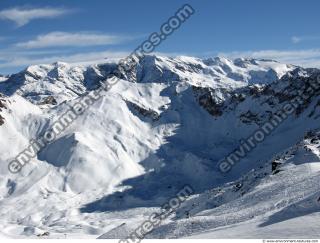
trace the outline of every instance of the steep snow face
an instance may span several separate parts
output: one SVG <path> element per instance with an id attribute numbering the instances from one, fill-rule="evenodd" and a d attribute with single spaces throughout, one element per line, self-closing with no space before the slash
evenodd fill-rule
<path id="1" fill-rule="evenodd" d="M 45 161 L 65 172 L 65 184 L 73 191 L 81 192 L 99 187 L 104 188 L 112 187 L 124 179 L 140 175 L 145 170 L 139 163 L 145 159 L 152 152 L 157 150 L 160 145 L 164 143 L 165 137 L 164 131 L 166 127 L 168 134 L 175 126 L 166 125 L 161 125 L 154 127 L 140 119 L 135 113 L 140 115 L 138 110 L 136 111 L 128 105 L 129 101 L 134 102 L 140 107 L 147 107 L 142 101 L 133 100 L 131 96 L 138 94 L 141 87 L 134 86 L 130 83 L 121 80 L 117 88 L 117 92 L 111 91 L 86 111 L 54 142 L 46 147 L 39 155 L 40 160 Z M 144 91 L 150 93 L 145 99 L 152 96 L 157 105 L 152 107 L 157 111 L 157 106 L 161 106 L 162 103 L 166 104 L 166 99 L 160 99 L 158 92 L 163 88 L 159 85 L 150 85 L 150 87 L 142 87 Z M 66 111 L 62 107 L 55 115 L 60 116 Z M 124 89 L 121 93 L 119 89 Z M 77 98 L 74 102 L 78 102 Z"/>
<path id="2" fill-rule="evenodd" d="M 60 63 L 32 66 L 0 83 L 0 92 L 6 95 L 1 97 L 4 108 L 0 110 L 4 123 L 0 125 L 1 147 L 0 195 L 1 199 L 0 216 L 0 231 L 9 235 L 33 236 L 49 231 L 53 238 L 63 233 L 90 236 L 97 236 L 127 221 L 134 226 L 178 191 L 184 184 L 191 184 L 199 198 L 205 199 L 208 191 L 218 192 L 221 188 L 227 192 L 213 201 L 207 200 L 191 212 L 190 216 L 223 205 L 238 206 L 231 203 L 233 199 L 241 200 L 242 196 L 257 187 L 256 174 L 251 171 L 259 170 L 259 178 L 268 178 L 272 172 L 270 159 L 300 141 L 306 132 L 319 127 L 320 110 L 318 90 L 307 100 L 299 105 L 293 114 L 286 119 L 247 156 L 233 167 L 230 173 L 222 174 L 218 169 L 218 162 L 238 147 L 248 137 L 280 110 L 285 103 L 293 100 L 301 93 L 306 94 L 311 81 L 318 79 L 320 71 L 298 68 L 268 60 L 241 59 L 231 60 L 223 58 L 202 59 L 190 57 L 171 58 L 156 56 L 146 56 L 128 73 L 124 73 L 121 80 L 86 110 L 51 143 L 43 149 L 17 175 L 9 174 L 7 167 L 9 162 L 24 149 L 28 147 L 30 140 L 42 136 L 66 110 L 94 91 L 117 67 L 117 63 L 108 63 L 84 67 Z M 165 226 L 154 232 L 154 236 L 166 237 L 184 236 L 196 232 L 192 229 L 176 235 Z M 166 222 L 168 228 L 178 223 L 186 216 L 182 210 Z M 244 191 L 234 191 L 233 185 L 238 183 L 239 177 L 246 186 Z M 315 181 L 318 177 L 318 167 L 316 163 L 312 165 Z M 259 210 L 248 202 L 242 210 Z M 272 197 L 273 191 L 269 190 L 264 197 Z M 295 174 L 304 173 L 303 168 L 299 167 Z M 7 211 L 16 211 L 6 217 Z M 247 220 L 252 216 L 246 215 L 243 219 Z M 296 182 L 302 182 L 297 176 Z M 39 207 L 34 207 L 35 201 Z M 190 211 L 190 205 L 185 208 Z"/>
<path id="3" fill-rule="evenodd" d="M 115 68 L 115 64 L 104 64 L 87 67 L 80 66 L 76 66 L 61 62 L 59 62 L 49 65 L 34 65 L 29 67 L 17 74 L 12 75 L 0 83 L 0 90 L 7 95 L 18 94 L 24 97 L 35 104 L 42 105 L 56 105 L 68 100 L 74 99 L 82 95 L 88 91 L 97 88 L 100 81 L 106 77 L 110 71 Z"/>
<path id="4" fill-rule="evenodd" d="M 39 107 L 32 104 L 20 96 L 16 95 L 10 96 L 12 97 L 7 97 L 0 95 L 0 114 L 3 119 L 3 123 L 0 128 L 1 144 L 0 148 L 1 158 L 1 175 L 8 175 L 8 169 L 7 165 L 8 160 L 12 159 L 21 152 L 24 147 L 28 145 L 30 139 L 36 137 L 39 129 L 41 129 L 38 123 L 39 120 L 45 120 L 46 116 L 42 112 Z"/>
<path id="5" fill-rule="evenodd" d="M 72 67 L 65 63 L 54 63 L 56 64 L 48 65 L 30 66 L 25 70 L 15 75 L 10 76 L 8 80 L 4 83 L 2 83 L 2 88 L 8 95 L 15 93 L 21 95 L 36 104 L 46 103 L 46 98 L 50 97 L 54 98 L 51 104 L 61 103 L 62 101 L 74 98 L 85 92 L 85 88 L 83 84 L 84 76 L 83 77 L 84 68 L 78 67 Z"/>

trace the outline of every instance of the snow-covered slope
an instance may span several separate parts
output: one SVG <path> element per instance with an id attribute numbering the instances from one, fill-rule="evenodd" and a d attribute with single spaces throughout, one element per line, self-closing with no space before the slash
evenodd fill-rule
<path id="1" fill-rule="evenodd" d="M 306 134 L 304 139 L 291 147 L 278 154 L 261 166 L 250 171 L 235 181 L 194 196 L 187 201 L 177 212 L 176 220 L 156 229 L 149 237 L 182 237 L 188 236 L 192 238 L 302 238 L 306 237 L 319 239 L 320 195 L 320 131 L 314 131 Z"/>
<path id="2" fill-rule="evenodd" d="M 0 204 L 0 233 L 12 237 L 44 237 L 49 232 L 51 237 L 96 237 L 126 222 L 126 228 L 132 230 L 178 191 L 185 184 L 191 185 L 196 191 L 177 212 L 147 237 L 184 237 L 222 226 L 246 222 L 257 216 L 263 225 L 267 217 L 285 210 L 296 204 L 311 203 L 305 214 L 314 214 L 318 205 L 314 200 L 319 192 L 319 151 L 316 145 L 304 155 L 302 143 L 309 143 L 303 138 L 307 131 L 319 129 L 320 106 L 318 90 L 262 142 L 227 174 L 220 173 L 217 163 L 239 146 L 242 140 L 248 137 L 282 108 L 283 104 L 297 98 L 299 92 L 306 93 L 310 83 L 320 77 L 320 72 L 315 69 L 305 69 L 268 60 L 241 59 L 229 60 L 221 57 L 206 59 L 180 57 L 144 56 L 131 72 L 121 73 L 120 81 L 93 104 L 51 143 L 43 149 L 17 174 L 10 174 L 7 168 L 10 161 L 28 146 L 29 140 L 39 138 L 70 107 L 97 89 L 102 81 L 109 77 L 117 67 L 116 62 L 89 66 L 77 66 L 65 63 L 31 66 L 17 74 L 13 74 L 0 82 L 0 138 Z M 282 158 L 280 173 L 273 173 L 271 159 L 278 155 Z M 297 151 L 290 160 L 282 155 L 287 149 Z M 285 191 L 291 191 L 300 195 L 304 191 L 304 197 L 284 196 Z M 287 214 L 283 213 L 276 220 L 284 220 Z M 219 222 L 227 216 L 227 223 Z M 297 182 L 302 188 L 295 189 Z"/>

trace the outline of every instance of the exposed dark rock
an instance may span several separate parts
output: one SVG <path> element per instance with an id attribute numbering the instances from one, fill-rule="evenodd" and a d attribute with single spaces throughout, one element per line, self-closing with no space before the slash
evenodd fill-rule
<path id="1" fill-rule="evenodd" d="M 134 110 L 144 117 L 149 118 L 151 118 L 153 122 L 154 121 L 158 120 L 160 117 L 160 115 L 155 111 L 151 109 L 146 109 L 132 102 L 128 101 L 126 101 L 128 107 Z"/>
<path id="2" fill-rule="evenodd" d="M 220 116 L 223 114 L 224 100 L 219 98 L 215 94 L 215 90 L 214 90 L 210 88 L 206 88 L 193 86 L 193 90 L 199 104 L 201 106 L 210 114 L 213 116 Z"/>
<path id="3" fill-rule="evenodd" d="M 43 232 L 45 233 L 37 234 L 37 237 L 41 237 L 48 236 L 51 234 L 48 232 Z"/>
<path id="4" fill-rule="evenodd" d="M 278 168 L 281 164 L 281 163 L 277 161 L 273 161 L 272 164 L 272 171 L 275 175 L 275 173 L 278 169 Z"/>
<path id="5" fill-rule="evenodd" d="M 7 108 L 5 104 L 5 100 L 2 98 L 3 96 L 2 97 L 0 93 L 0 112 L 2 108 L 6 109 Z"/>
<path id="6" fill-rule="evenodd" d="M 241 103 L 241 102 L 245 101 L 246 97 L 246 95 L 242 93 L 238 94 L 239 93 L 236 93 L 232 94 L 231 98 L 231 102 Z"/>
<path id="7" fill-rule="evenodd" d="M 250 111 L 247 111 L 247 112 L 240 115 L 240 119 L 243 123 L 250 124 L 254 122 L 254 123 L 258 124 L 262 121 L 261 120 L 258 115 L 259 114 L 255 114 Z"/>
<path id="8" fill-rule="evenodd" d="M 239 182 L 235 185 L 236 191 L 237 191 L 242 188 L 243 184 L 240 182 Z"/>
<path id="9" fill-rule="evenodd" d="M 316 134 L 315 131 L 311 130 L 309 131 L 305 134 L 304 139 L 308 139 L 313 137 L 317 135 Z"/>
<path id="10" fill-rule="evenodd" d="M 4 119 L 0 114 L 0 126 L 4 124 Z"/>
<path id="11" fill-rule="evenodd" d="M 262 94 L 263 89 L 264 91 L 264 87 L 261 87 L 257 85 L 251 85 L 253 86 L 249 86 L 249 94 L 254 97 L 260 97 Z"/>
<path id="12" fill-rule="evenodd" d="M 57 103 L 56 99 L 52 96 L 49 96 L 47 97 L 40 102 L 39 105 L 43 105 L 47 104 L 52 105 L 57 105 Z"/>
<path id="13" fill-rule="evenodd" d="M 2 109 L 7 109 L 7 107 L 5 103 L 6 102 L 3 95 L 0 93 L 0 111 L 1 113 Z M 4 124 L 4 117 L 0 115 L 0 126 Z"/>

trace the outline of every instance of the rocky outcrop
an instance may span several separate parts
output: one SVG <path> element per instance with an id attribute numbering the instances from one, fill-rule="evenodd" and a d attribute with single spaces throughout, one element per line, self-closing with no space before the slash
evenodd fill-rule
<path id="1" fill-rule="evenodd" d="M 224 101 L 225 101 L 224 97 L 219 96 L 219 91 L 211 88 L 206 88 L 193 86 L 192 88 L 195 96 L 200 106 L 204 108 L 208 113 L 215 117 L 220 117 L 223 113 Z M 226 94 L 228 93 L 223 93 Z"/>
<path id="2" fill-rule="evenodd" d="M 254 113 L 250 111 L 247 111 L 247 112 L 240 115 L 240 119 L 243 123 L 250 124 L 253 122 L 257 123 L 258 125 L 261 121 L 261 118 L 260 120 L 259 115 Z"/>
<path id="3" fill-rule="evenodd" d="M 157 121 L 160 117 L 160 115 L 155 111 L 149 108 L 149 109 L 144 108 L 132 102 L 128 101 L 126 101 L 127 104 L 130 110 L 134 112 L 132 113 L 138 114 L 145 118 L 149 118 L 153 121 Z"/>
<path id="4" fill-rule="evenodd" d="M 6 102 L 3 95 L 0 93 L 0 126 L 4 124 L 4 118 L 1 114 L 1 112 L 3 109 L 7 109 Z"/>
<path id="5" fill-rule="evenodd" d="M 49 96 L 45 98 L 38 104 L 41 105 L 47 105 L 45 104 L 50 105 L 56 105 L 58 104 L 56 100 L 53 96 Z"/>

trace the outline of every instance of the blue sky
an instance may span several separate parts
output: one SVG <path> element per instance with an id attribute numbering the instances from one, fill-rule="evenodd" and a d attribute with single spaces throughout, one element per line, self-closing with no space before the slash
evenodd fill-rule
<path id="1" fill-rule="evenodd" d="M 56 61 L 79 62 L 93 62 L 106 58 L 121 57 L 131 52 L 153 32 L 158 31 L 161 25 L 180 7 L 185 3 L 189 3 L 197 12 L 158 47 L 156 51 L 168 55 L 190 55 L 202 57 L 221 55 L 233 58 L 240 56 L 260 58 L 270 58 L 285 62 L 306 66 L 315 66 L 320 67 L 320 31 L 319 27 L 320 17 L 318 11 L 320 7 L 320 1 L 316 0 L 302 1 L 291 0 L 283 1 L 278 0 L 258 1 L 249 0 L 235 1 L 227 0 L 213 1 L 205 0 L 173 1 L 127 0 L 108 1 L 96 0 L 58 0 L 54 1 L 42 0 L 36 1 L 0 0 L 0 74 L 6 74 L 16 72 L 31 64 L 50 63 Z"/>

